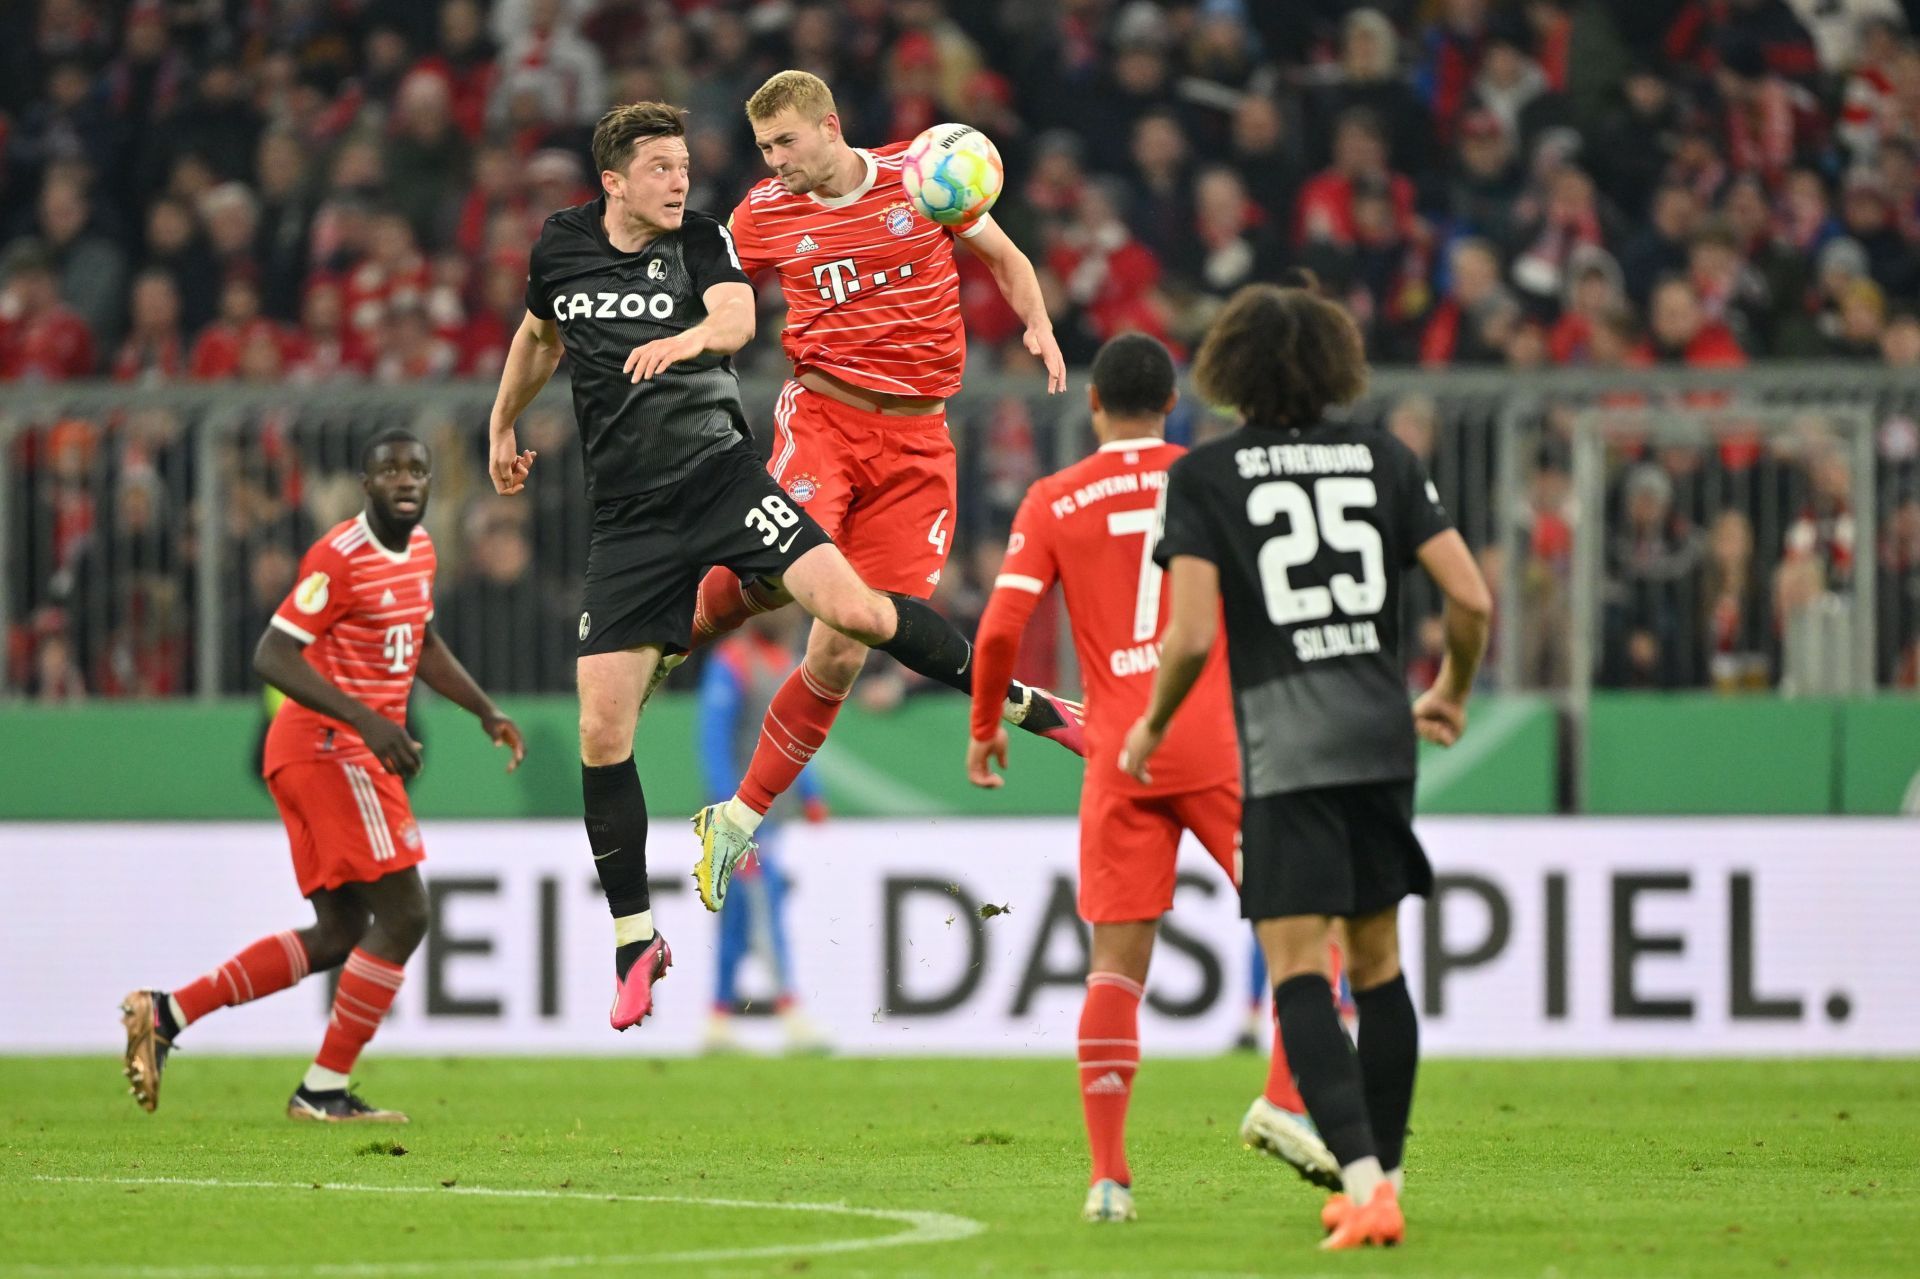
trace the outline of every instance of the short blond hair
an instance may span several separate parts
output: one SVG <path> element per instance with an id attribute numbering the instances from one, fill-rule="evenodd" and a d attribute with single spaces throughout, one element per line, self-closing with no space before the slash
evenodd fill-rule
<path id="1" fill-rule="evenodd" d="M 838 111 L 831 90 L 821 78 L 803 70 L 789 69 L 772 75 L 746 102 L 746 113 L 750 121 L 760 122 L 770 119 L 790 108 L 815 123 Z"/>

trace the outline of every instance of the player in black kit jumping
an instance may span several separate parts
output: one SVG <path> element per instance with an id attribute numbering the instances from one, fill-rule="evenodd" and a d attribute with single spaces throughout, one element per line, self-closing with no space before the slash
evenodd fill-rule
<path id="1" fill-rule="evenodd" d="M 584 807 L 589 842 L 616 927 L 616 993 L 609 1021 L 622 1031 L 652 1011 L 651 986 L 671 964 L 671 953 L 652 923 L 646 865 L 647 812 L 632 748 L 641 710 L 669 655 L 685 652 L 700 578 L 714 564 L 743 576 L 778 579 L 807 612 L 834 628 L 961 692 L 970 690 L 971 644 L 923 602 L 868 589 L 813 519 L 790 503 L 754 450 L 729 356 L 755 334 L 755 296 L 724 225 L 685 208 L 689 160 L 680 111 L 670 105 L 644 102 L 617 107 L 599 121 L 591 146 L 604 195 L 549 216 L 531 256 L 525 319 L 511 342 L 490 424 L 490 473 L 499 494 L 520 494 L 537 454 L 518 450 L 513 425 L 568 353 L 574 409 L 584 443 L 588 496 L 594 507 L 577 660 Z"/>
<path id="2" fill-rule="evenodd" d="M 1366 369 L 1360 336 L 1346 312 L 1305 290 L 1258 285 L 1241 290 L 1221 313 L 1195 360 L 1195 385 L 1211 402 L 1234 406 L 1246 420 L 1240 430 L 1196 448 L 1170 468 L 1155 559 L 1167 570 L 1171 609 L 1152 701 L 1127 738 L 1122 766 L 1142 780 L 1170 718 L 1194 684 L 1223 614 L 1244 774 L 1242 914 L 1253 921 L 1273 976 L 1281 1031 L 1308 1113 L 1341 1166 L 1344 1190 L 1322 1210 L 1327 1248 L 1401 1243 L 1400 1169 L 1418 1054 L 1415 1013 L 1400 968 L 1396 910 L 1404 896 L 1429 892 L 1433 872 L 1412 826 L 1417 735 L 1450 747 L 1466 728 L 1466 702 L 1487 640 L 1491 600 L 1484 580 L 1416 456 L 1388 432 L 1322 416 L 1364 391 Z M 1399 576 L 1417 561 L 1445 594 L 1446 657 L 1436 683 L 1408 709 L 1400 653 Z M 1328 934 L 1334 917 L 1348 921 L 1348 971 L 1359 1015 L 1358 1054 L 1349 1047 L 1327 994 Z"/>

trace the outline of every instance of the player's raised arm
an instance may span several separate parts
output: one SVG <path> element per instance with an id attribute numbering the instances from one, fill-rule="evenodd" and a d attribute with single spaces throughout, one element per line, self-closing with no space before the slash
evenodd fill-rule
<path id="1" fill-rule="evenodd" d="M 516 770 L 525 757 L 525 741 L 516 724 L 497 707 L 433 628 L 429 625 L 425 630 L 417 671 L 419 678 L 435 691 L 478 718 L 485 732 L 495 744 L 510 747 L 511 757 L 506 769 L 510 773 Z"/>
<path id="2" fill-rule="evenodd" d="M 256 648 L 252 667 L 261 678 L 299 704 L 350 726 L 388 770 L 405 777 L 419 771 L 422 745 L 411 738 L 406 729 L 351 696 L 318 672 L 306 659 L 303 642 L 276 620 L 264 630 Z M 311 577 L 303 574 L 303 586 Z"/>
<path id="3" fill-rule="evenodd" d="M 518 418 L 552 376 L 564 351 L 558 327 L 552 317 L 543 317 L 529 310 L 510 345 L 490 421 L 490 473 L 498 493 L 508 495 L 520 493 L 537 452 L 518 450 L 514 427 Z"/>
<path id="4" fill-rule="evenodd" d="M 751 341 L 756 331 L 755 297 L 750 284 L 726 281 L 707 288 L 702 296 L 707 312 L 706 319 L 674 336 L 655 340 L 633 349 L 623 367 L 633 383 L 649 379 L 675 363 L 705 354 L 730 355 Z"/>
<path id="5" fill-rule="evenodd" d="M 705 355 L 728 356 L 746 345 L 756 333 L 756 298 L 738 253 L 735 240 L 727 228 L 709 219 L 699 218 L 685 222 L 683 260 L 694 288 L 699 291 L 705 316 L 682 331 L 633 348 L 623 366 L 632 383 L 650 379 L 675 363 Z"/>
<path id="6" fill-rule="evenodd" d="M 1037 274 L 1030 260 L 991 217 L 983 216 L 973 229 L 958 236 L 960 242 L 987 264 L 1001 293 L 1026 326 L 1024 341 L 1027 350 L 1042 360 L 1048 372 L 1048 393 L 1059 393 L 1067 387 L 1064 361 L 1054 334 Z"/>

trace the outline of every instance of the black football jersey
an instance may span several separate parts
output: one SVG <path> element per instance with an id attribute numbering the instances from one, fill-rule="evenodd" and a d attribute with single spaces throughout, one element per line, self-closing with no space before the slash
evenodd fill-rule
<path id="1" fill-rule="evenodd" d="M 557 322 L 568 357 L 575 414 L 584 444 L 589 498 L 596 501 L 645 493 L 675 482 L 708 454 L 750 434 L 730 358 L 708 352 L 671 366 L 651 379 L 634 384 L 622 367 L 634 348 L 689 329 L 706 319 L 705 290 L 725 282 L 747 283 L 727 230 L 715 218 L 688 210 L 681 226 L 632 254 L 612 246 L 604 227 L 605 197 L 549 216 L 531 255 L 526 304 L 532 315 Z"/>
<path id="2" fill-rule="evenodd" d="M 1411 450 L 1385 431 L 1332 422 L 1303 432 L 1248 426 L 1194 449 L 1170 468 L 1155 559 L 1164 567 L 1181 554 L 1205 559 L 1218 567 L 1247 797 L 1363 782 L 1409 779 L 1415 772 L 1415 738 L 1400 651 L 1400 579 L 1425 541 L 1452 526 L 1423 467 Z"/>

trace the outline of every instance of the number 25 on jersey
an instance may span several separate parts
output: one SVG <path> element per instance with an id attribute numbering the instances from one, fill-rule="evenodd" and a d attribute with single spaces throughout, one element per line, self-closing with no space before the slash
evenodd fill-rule
<path id="1" fill-rule="evenodd" d="M 1387 588 L 1382 538 L 1374 525 L 1350 517 L 1350 512 L 1372 509 L 1378 501 L 1374 481 L 1359 477 L 1326 477 L 1306 487 L 1288 479 L 1260 483 L 1248 494 L 1246 510 L 1250 523 L 1259 528 L 1286 521 L 1287 531 L 1268 538 L 1258 552 L 1258 567 L 1269 618 L 1276 626 L 1312 622 L 1331 617 L 1336 609 L 1349 619 L 1377 614 L 1386 600 Z M 1360 555 L 1360 577 L 1345 572 L 1333 574 L 1326 585 L 1294 586 L 1289 571 L 1311 563 L 1323 544 L 1332 550 Z"/>

